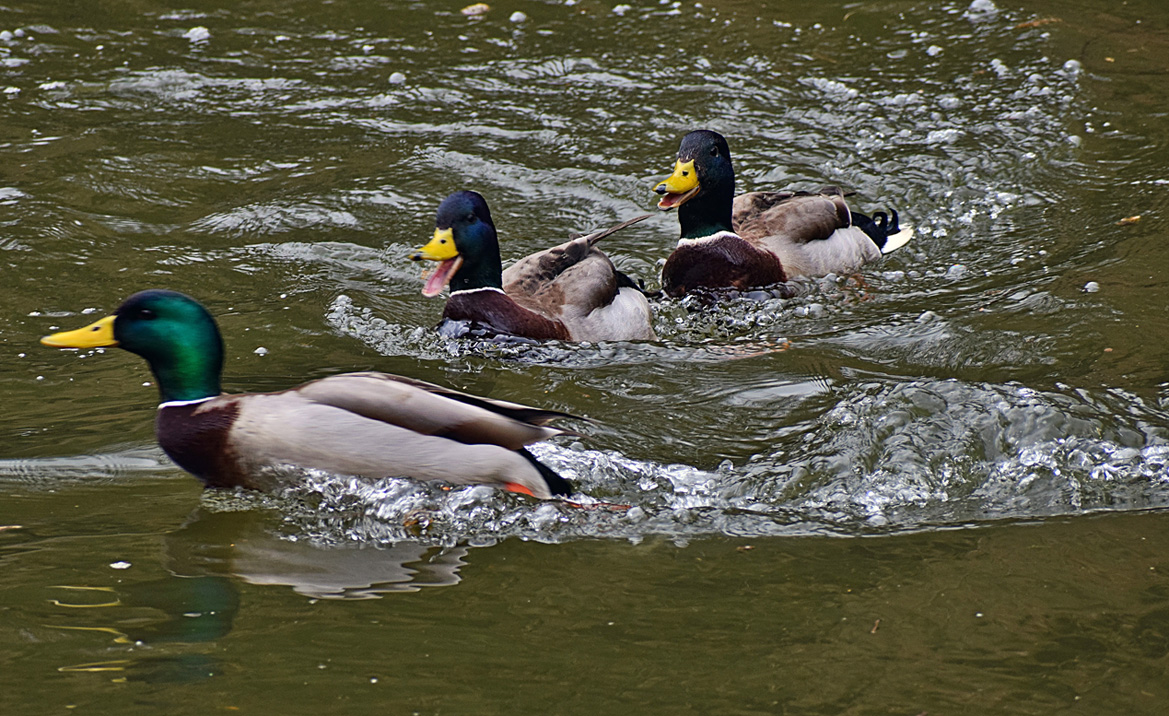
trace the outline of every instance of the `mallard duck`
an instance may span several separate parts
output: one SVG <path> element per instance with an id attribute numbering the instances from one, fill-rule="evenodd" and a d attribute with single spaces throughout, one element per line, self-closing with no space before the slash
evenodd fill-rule
<path id="1" fill-rule="evenodd" d="M 590 341 L 655 340 L 648 300 L 627 276 L 616 270 L 610 259 L 594 245 L 609 234 L 648 217 L 642 216 L 609 229 L 582 236 L 555 247 L 524 257 L 503 271 L 496 231 L 485 198 L 473 191 L 457 191 L 446 198 L 438 207 L 433 238 L 410 257 L 414 260 L 428 260 L 440 263 L 424 284 L 423 295 L 434 298 L 449 282 L 451 293 L 443 312 L 443 321 L 469 321 L 499 333 L 540 340 Z"/>
<path id="2" fill-rule="evenodd" d="M 681 141 L 673 174 L 655 186 L 660 210 L 677 208 L 682 238 L 662 269 L 663 292 L 676 297 L 698 288 L 742 288 L 766 286 L 799 277 L 851 271 L 909 242 L 913 231 L 899 228 L 897 211 L 879 212 L 870 217 L 849 210 L 841 189 L 829 186 L 817 192 L 751 192 L 736 197 L 734 172 L 727 142 L 720 134 L 705 129 L 688 133 Z"/>
<path id="3" fill-rule="evenodd" d="M 147 359 L 161 395 L 155 427 L 159 444 L 174 462 L 212 487 L 269 488 L 263 468 L 288 465 L 373 478 L 396 476 L 461 484 L 483 483 L 543 498 L 572 493 L 568 482 L 535 459 L 523 446 L 569 431 L 546 426 L 552 420 L 572 415 L 479 397 L 404 377 L 374 372 L 339 374 L 278 392 L 228 395 L 220 392 L 224 345 L 215 320 L 203 305 L 182 293 L 150 289 L 130 296 L 112 315 L 77 330 L 58 333 L 40 339 L 44 345 L 62 348 L 120 347 Z"/>

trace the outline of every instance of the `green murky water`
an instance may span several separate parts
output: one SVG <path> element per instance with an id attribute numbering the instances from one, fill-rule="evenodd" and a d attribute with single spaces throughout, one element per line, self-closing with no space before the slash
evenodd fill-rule
<path id="1" fill-rule="evenodd" d="M 0 7 L 0 446 L 0 705 L 4 713 L 439 713 L 1160 714 L 1169 695 L 1169 407 L 1165 225 L 1169 171 L 1169 11 L 1154 1 L 998 4 L 667 2 L 500 2 L 478 19 L 460 15 L 462 3 L 280 2 L 12 3 Z M 451 341 L 434 333 L 442 303 L 425 299 L 409 251 L 426 240 L 438 200 L 464 186 L 489 197 L 508 259 L 645 211 L 686 130 L 713 127 L 729 137 L 742 189 L 845 185 L 861 210 L 895 206 L 919 231 L 914 243 L 856 277 L 829 277 L 793 300 L 659 301 L 654 344 L 488 345 Z M 192 293 L 219 315 L 229 353 L 224 384 L 231 391 L 274 389 L 333 372 L 373 368 L 591 417 L 587 438 L 539 446 L 536 453 L 590 495 L 631 510 L 582 510 L 494 492 L 311 474 L 303 487 L 278 496 L 210 494 L 168 462 L 152 441 L 154 387 L 136 356 L 49 351 L 35 339 L 113 309 L 127 294 L 153 285 Z M 617 265 L 651 284 L 678 231 L 673 215 L 660 215 L 606 241 Z"/>

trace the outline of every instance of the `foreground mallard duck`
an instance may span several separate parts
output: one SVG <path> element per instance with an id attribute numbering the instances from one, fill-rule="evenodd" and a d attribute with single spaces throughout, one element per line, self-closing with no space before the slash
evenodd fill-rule
<path id="1" fill-rule="evenodd" d="M 279 392 L 230 395 L 220 393 L 224 346 L 216 322 L 204 306 L 182 293 L 152 289 L 132 295 L 111 315 L 83 328 L 41 338 L 43 345 L 65 348 L 121 347 L 148 360 L 160 393 L 155 433 L 162 448 L 174 462 L 212 487 L 268 488 L 264 468 L 286 465 L 375 478 L 397 476 L 459 484 L 484 483 L 544 498 L 571 493 L 570 484 L 534 458 L 523 446 L 566 432 L 546 425 L 553 419 L 573 416 L 467 394 L 399 376 L 371 372 L 334 375 Z"/>
<path id="2" fill-rule="evenodd" d="M 647 217 L 643 216 L 520 259 L 504 272 L 496 231 L 485 198 L 473 191 L 458 191 L 447 197 L 437 209 L 435 233 L 431 241 L 412 255 L 411 259 L 440 262 L 423 287 L 423 296 L 436 297 L 449 282 L 452 291 L 443 312 L 444 321 L 469 321 L 499 333 L 540 340 L 594 341 L 655 340 L 650 307 L 644 295 L 628 277 L 616 270 L 609 258 L 594 246 L 600 239 Z"/>
<path id="3" fill-rule="evenodd" d="M 839 188 L 828 187 L 817 192 L 752 192 L 735 197 L 735 179 L 728 144 L 720 134 L 705 129 L 688 133 L 681 141 L 673 174 L 655 187 L 661 210 L 677 208 L 682 238 L 662 269 L 663 292 L 676 297 L 698 288 L 743 288 L 765 286 L 800 277 L 852 271 L 909 242 L 913 231 L 899 228 L 897 212 L 890 211 L 891 219 L 881 211 L 870 217 L 850 211 Z"/>

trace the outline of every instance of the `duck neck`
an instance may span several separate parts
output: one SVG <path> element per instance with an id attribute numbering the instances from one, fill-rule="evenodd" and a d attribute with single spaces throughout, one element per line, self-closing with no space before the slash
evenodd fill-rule
<path id="1" fill-rule="evenodd" d="M 710 236 L 723 231 L 733 233 L 732 213 L 734 185 L 733 180 L 728 184 L 723 182 L 691 199 L 678 208 L 682 239 L 695 239 Z"/>
<path id="2" fill-rule="evenodd" d="M 491 237 L 485 237 L 483 241 L 477 242 L 463 254 L 464 263 L 450 280 L 451 292 L 484 288 L 493 288 L 502 289 L 502 266 L 499 245 L 492 231 Z"/>
<path id="3" fill-rule="evenodd" d="M 212 343 L 194 346 L 185 343 L 175 346 L 170 350 L 155 354 L 142 354 L 149 364 L 158 386 L 160 403 L 198 400 L 219 395 L 222 391 L 220 382 L 223 360 L 222 342 L 217 335 Z"/>

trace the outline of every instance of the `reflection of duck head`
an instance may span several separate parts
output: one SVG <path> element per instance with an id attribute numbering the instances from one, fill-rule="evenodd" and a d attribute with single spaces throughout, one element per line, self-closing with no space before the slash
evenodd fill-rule
<path id="1" fill-rule="evenodd" d="M 215 512 L 198 507 L 183 527 L 167 537 L 168 568 L 177 575 L 233 575 L 251 584 L 290 586 L 298 593 L 315 598 L 340 599 L 366 599 L 390 592 L 414 591 L 427 586 L 451 586 L 461 581 L 457 571 L 465 564 L 466 548 L 439 548 L 404 541 L 386 546 L 352 545 L 321 547 L 306 541 L 290 541 L 279 537 L 264 514 L 251 511 Z"/>
<path id="2" fill-rule="evenodd" d="M 55 624 L 54 628 L 72 631 L 99 632 L 112 635 L 114 643 L 129 645 L 142 643 L 179 645 L 165 653 L 137 654 L 132 657 L 63 666 L 58 669 L 63 672 L 127 672 L 127 678 L 151 682 L 186 682 L 200 680 L 219 672 L 215 656 L 206 653 L 207 643 L 216 641 L 229 633 L 239 606 L 238 587 L 232 579 L 220 576 L 200 576 L 177 579 L 172 577 L 108 587 L 59 586 L 54 588 L 56 598 L 49 600 L 55 606 L 71 612 L 70 617 L 87 616 L 99 617 L 86 624 Z"/>
<path id="3" fill-rule="evenodd" d="M 239 579 L 254 585 L 285 585 L 306 596 L 325 599 L 370 599 L 389 592 L 416 591 L 425 586 L 447 586 L 459 583 L 458 569 L 465 564 L 466 548 L 445 549 L 405 542 L 385 547 L 363 546 L 324 547 L 279 538 L 267 513 L 254 511 L 218 512 L 197 508 L 180 529 L 166 536 L 166 565 L 172 576 L 145 582 L 122 582 L 115 586 L 55 586 L 52 605 L 69 613 L 71 624 L 55 624 L 55 628 L 73 631 L 99 632 L 111 635 L 115 644 L 171 644 L 167 654 L 126 653 L 125 658 L 62 666 L 61 671 L 122 672 L 129 678 L 153 682 L 194 681 L 219 672 L 215 656 L 206 653 L 207 645 L 229 634 L 241 602 Z"/>

